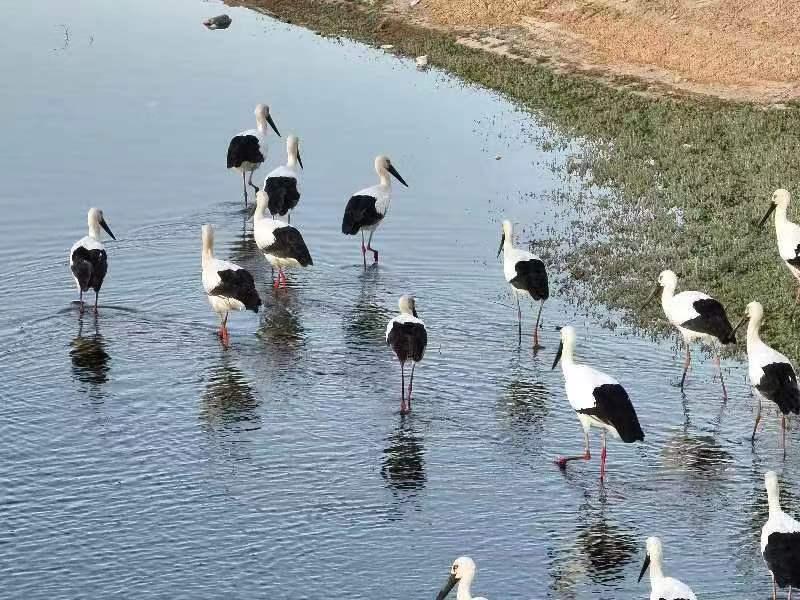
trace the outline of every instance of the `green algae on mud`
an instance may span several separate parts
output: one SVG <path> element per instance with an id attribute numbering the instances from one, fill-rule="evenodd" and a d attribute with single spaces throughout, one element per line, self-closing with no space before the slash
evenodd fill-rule
<path id="1" fill-rule="evenodd" d="M 570 228 L 551 239 L 552 256 L 591 301 L 624 310 L 633 324 L 660 331 L 657 302 L 642 316 L 638 309 L 662 269 L 670 268 L 680 275 L 679 289 L 701 289 L 724 302 L 732 319 L 738 318 L 749 301 L 759 299 L 766 309 L 765 338 L 792 357 L 800 357 L 800 308 L 794 309 L 794 280 L 778 258 L 773 225 L 758 229 L 755 225 L 777 187 L 792 189 L 800 173 L 800 111 L 795 103 L 778 109 L 711 99 L 642 94 L 643 86 L 621 81 L 615 88 L 583 75 L 557 73 L 544 66 L 460 45 L 452 33 L 419 27 L 387 14 L 381 1 L 371 5 L 345 0 L 337 2 L 306 0 L 249 0 L 242 5 L 266 9 L 274 16 L 330 36 L 342 36 L 373 44 L 392 44 L 396 53 L 411 56 L 428 55 L 429 63 L 467 81 L 498 91 L 539 117 L 555 134 L 566 139 L 581 138 L 582 148 L 573 162 L 581 165 L 584 195 L 566 200 L 581 216 L 570 220 Z"/>

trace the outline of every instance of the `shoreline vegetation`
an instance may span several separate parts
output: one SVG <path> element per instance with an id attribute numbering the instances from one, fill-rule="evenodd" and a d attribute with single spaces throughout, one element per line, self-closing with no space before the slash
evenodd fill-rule
<path id="1" fill-rule="evenodd" d="M 392 45 L 392 53 L 412 57 L 427 54 L 430 64 L 466 81 L 499 92 L 539 118 L 562 141 L 579 138 L 581 149 L 566 162 L 564 177 L 582 176 L 582 192 L 566 194 L 560 200 L 573 217 L 569 231 L 554 232 L 552 239 L 543 241 L 554 269 L 566 274 L 561 290 L 590 304 L 599 303 L 623 311 L 627 323 L 653 331 L 665 330 L 659 304 L 655 303 L 642 315 L 638 310 L 663 269 L 673 269 L 679 276 L 679 289 L 701 289 L 724 303 L 732 320 L 738 320 L 751 300 L 761 301 L 765 308 L 764 339 L 796 361 L 800 356 L 800 306 L 794 306 L 795 281 L 779 258 L 772 220 L 760 230 L 756 224 L 768 207 L 774 189 L 784 187 L 797 195 L 789 217 L 800 222 L 800 111 L 798 102 L 789 102 L 777 108 L 705 97 L 652 94 L 652 85 L 631 79 L 598 79 L 584 73 L 564 73 L 547 66 L 460 44 L 457 33 L 443 28 L 429 28 L 396 16 L 387 0 L 367 4 L 350 0 L 248 0 L 228 4 L 253 8 L 275 18 L 313 30 L 321 35 L 345 37 L 372 45 Z"/>

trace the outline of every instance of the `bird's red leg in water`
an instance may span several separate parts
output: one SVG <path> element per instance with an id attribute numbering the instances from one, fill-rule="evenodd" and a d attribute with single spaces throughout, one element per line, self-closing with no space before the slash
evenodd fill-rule
<path id="1" fill-rule="evenodd" d="M 590 460 L 591 458 L 590 450 L 589 445 L 589 439 L 588 432 L 584 431 L 585 451 L 583 455 L 568 457 L 558 457 L 555 462 L 562 469 L 566 468 L 567 463 L 571 461 L 578 460 Z"/>

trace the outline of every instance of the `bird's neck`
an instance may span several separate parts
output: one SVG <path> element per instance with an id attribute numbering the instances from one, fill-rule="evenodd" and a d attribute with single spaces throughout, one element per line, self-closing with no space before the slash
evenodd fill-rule
<path id="1" fill-rule="evenodd" d="M 666 307 L 669 302 L 675 294 L 675 286 L 664 286 L 662 290 L 661 298 L 662 306 L 666 313 Z"/>
<path id="2" fill-rule="evenodd" d="M 760 330 L 761 322 L 760 320 L 750 319 L 748 323 L 747 330 L 747 346 L 750 347 L 751 345 L 760 341 Z"/>
<path id="3" fill-rule="evenodd" d="M 664 578 L 661 561 L 659 560 L 651 560 L 651 563 L 649 567 L 649 575 L 652 585 Z"/>
<path id="4" fill-rule="evenodd" d="M 768 497 L 769 513 L 770 517 L 778 516 L 783 512 L 781 507 L 779 494 L 777 490 L 768 492 Z"/>
<path id="5" fill-rule="evenodd" d="M 774 218 L 776 227 L 784 226 L 788 221 L 787 212 L 788 206 L 776 206 Z"/>
<path id="6" fill-rule="evenodd" d="M 92 239 L 100 240 L 101 236 L 101 229 L 99 224 L 93 223 L 89 225 L 88 234 Z"/>
<path id="7" fill-rule="evenodd" d="M 206 264 L 214 259 L 213 250 L 209 248 L 204 247 L 202 253 L 202 265 L 205 266 Z"/>
<path id="8" fill-rule="evenodd" d="M 256 129 L 260 136 L 265 137 L 267 133 L 267 125 L 265 122 L 257 121 Z"/>
<path id="9" fill-rule="evenodd" d="M 379 177 L 380 185 L 387 189 L 387 190 L 391 188 L 391 184 L 390 180 L 389 175 L 386 171 L 379 171 L 378 173 Z"/>
<path id="10" fill-rule="evenodd" d="M 298 165 L 298 161 L 297 158 L 296 153 L 289 152 L 287 155 L 287 165 L 289 168 L 296 169 Z"/>
<path id="11" fill-rule="evenodd" d="M 457 600 L 472 600 L 471 589 L 470 591 L 471 580 L 461 580 L 459 584 L 457 592 Z"/>
<path id="12" fill-rule="evenodd" d="M 574 347 L 571 345 L 567 345 L 565 344 L 562 350 L 561 363 L 562 361 L 562 369 L 568 368 L 574 366 Z"/>

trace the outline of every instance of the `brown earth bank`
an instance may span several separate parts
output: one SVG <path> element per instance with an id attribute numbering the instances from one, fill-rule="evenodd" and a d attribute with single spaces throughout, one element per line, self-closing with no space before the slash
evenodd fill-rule
<path id="1" fill-rule="evenodd" d="M 597 75 L 630 78 L 685 92 L 709 95 L 731 100 L 778 103 L 800 98 L 800 0 L 421 0 L 412 6 L 414 0 L 392 0 L 385 9 L 421 24 L 457 32 L 462 43 L 551 65 L 557 70 L 588 72 Z"/>

